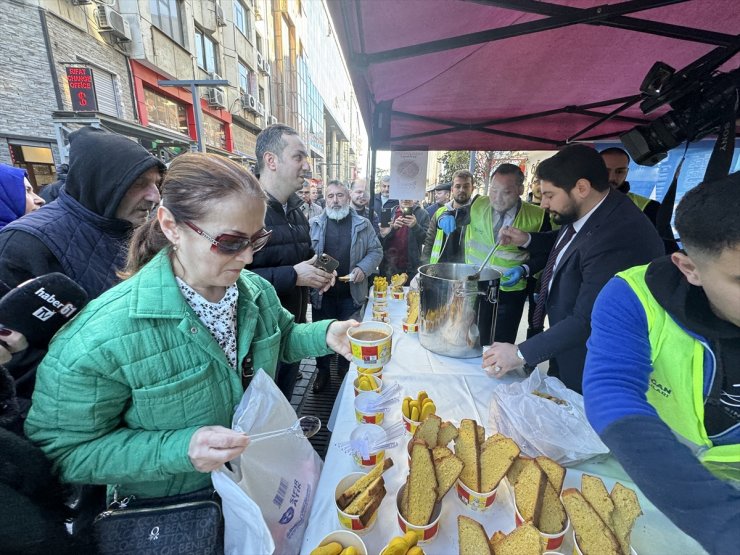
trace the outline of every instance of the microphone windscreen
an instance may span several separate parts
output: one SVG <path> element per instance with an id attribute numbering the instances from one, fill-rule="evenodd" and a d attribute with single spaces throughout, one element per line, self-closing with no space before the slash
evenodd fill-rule
<path id="1" fill-rule="evenodd" d="M 88 296 L 84 289 L 66 276 L 60 273 L 52 273 L 24 282 L 0 298 L 0 325 L 23 334 L 30 345 L 46 347 L 55 333 L 78 313 L 87 302 Z"/>

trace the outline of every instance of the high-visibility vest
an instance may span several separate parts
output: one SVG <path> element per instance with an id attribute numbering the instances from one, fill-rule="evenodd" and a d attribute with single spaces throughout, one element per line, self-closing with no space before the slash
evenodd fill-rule
<path id="1" fill-rule="evenodd" d="M 657 301 L 646 284 L 645 277 L 648 265 L 632 268 L 616 274 L 628 283 L 643 306 L 647 321 L 653 371 L 650 376 L 649 387 L 646 394 L 647 400 L 656 410 L 661 419 L 671 428 L 681 442 L 689 446 L 702 463 L 711 471 L 722 478 L 736 481 L 740 480 L 740 443 L 715 446 L 708 436 L 704 423 L 704 383 L 705 349 L 711 351 L 707 345 L 681 328 Z"/>
<path id="2" fill-rule="evenodd" d="M 443 231 L 437 227 L 434 241 L 430 255 L 430 264 L 436 264 L 439 260 L 441 256 L 445 238 Z M 433 217 L 434 221 L 438 222 L 441 216 L 448 211 L 447 206 L 443 205 L 438 208 Z"/>
<path id="3" fill-rule="evenodd" d="M 642 211 L 644 211 L 646 207 L 652 199 L 647 198 L 647 197 L 630 192 L 628 192 L 627 195 L 638 208 Z"/>
<path id="4" fill-rule="evenodd" d="M 477 199 L 471 206 L 471 222 L 467 227 L 465 239 L 465 264 L 481 265 L 495 241 L 493 232 L 492 209 L 489 198 L 485 196 Z M 545 216 L 545 211 L 540 207 L 527 203 L 522 202 L 512 225 L 525 232 L 536 232 L 541 229 Z M 513 245 L 506 245 L 498 248 L 489 264 L 501 272 L 525 263 L 529 258 L 529 253 Z M 514 285 L 509 287 L 500 287 L 504 291 L 520 291 L 526 288 L 527 279 L 522 279 Z"/>

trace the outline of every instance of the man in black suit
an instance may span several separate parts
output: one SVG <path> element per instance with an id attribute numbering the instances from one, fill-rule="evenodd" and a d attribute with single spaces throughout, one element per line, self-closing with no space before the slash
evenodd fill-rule
<path id="1" fill-rule="evenodd" d="M 570 388 L 580 392 L 592 308 L 599 291 L 615 273 L 634 266 L 646 264 L 664 253 L 662 241 L 651 223 L 627 196 L 610 190 L 607 168 L 598 152 L 584 145 L 571 145 L 538 166 L 537 172 L 542 192 L 542 207 L 552 214 L 554 223 L 562 225 L 559 231 L 529 234 L 514 228 L 503 228 L 500 232 L 501 242 L 527 248 L 530 253 L 530 270 L 533 274 L 543 268 L 543 273 L 534 318 L 541 321 L 547 313 L 550 326 L 547 330 L 519 344 L 496 343 L 484 353 L 483 367 L 490 367 L 494 376 L 498 377 L 517 368 L 533 366 L 550 359 L 550 374 L 558 377 Z"/>

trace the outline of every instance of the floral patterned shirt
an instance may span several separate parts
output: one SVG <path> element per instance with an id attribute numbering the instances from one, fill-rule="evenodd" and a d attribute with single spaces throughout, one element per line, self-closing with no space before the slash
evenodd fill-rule
<path id="1" fill-rule="evenodd" d="M 236 369 L 237 363 L 237 350 L 236 321 L 238 292 L 236 283 L 228 287 L 222 299 L 215 303 L 210 302 L 177 276 L 177 283 L 183 295 L 190 306 L 206 327 L 224 352 L 232 368 Z"/>

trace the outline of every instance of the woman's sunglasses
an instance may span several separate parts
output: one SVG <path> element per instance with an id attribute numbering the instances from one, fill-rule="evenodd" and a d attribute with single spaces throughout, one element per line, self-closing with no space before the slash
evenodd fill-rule
<path id="1" fill-rule="evenodd" d="M 190 221 L 183 222 L 194 231 L 211 242 L 211 251 L 227 255 L 232 255 L 240 253 L 244 251 L 251 246 L 255 254 L 267 244 L 273 231 L 262 228 L 250 237 L 228 234 L 221 234 L 214 238 L 209 235 Z"/>

